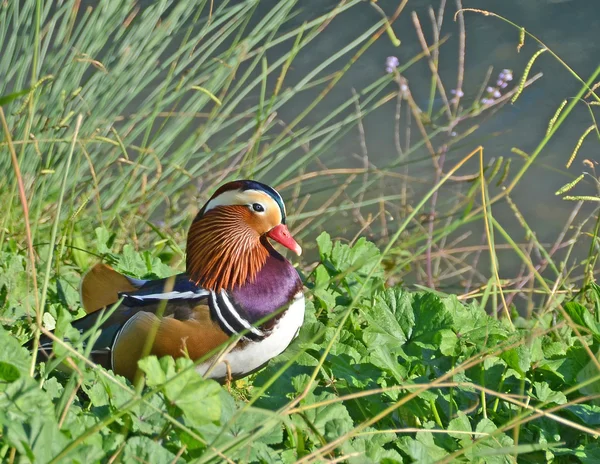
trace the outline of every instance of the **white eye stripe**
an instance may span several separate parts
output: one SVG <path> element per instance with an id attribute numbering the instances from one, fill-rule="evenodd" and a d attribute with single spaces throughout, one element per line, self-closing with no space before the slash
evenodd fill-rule
<path id="1" fill-rule="evenodd" d="M 221 194 L 209 201 L 205 208 L 205 213 L 219 206 L 239 205 L 243 205 L 248 203 L 248 199 L 243 197 L 243 192 L 236 190 L 231 190 L 233 191 L 228 191 Z"/>
<path id="2" fill-rule="evenodd" d="M 282 220 L 280 208 L 276 201 L 267 194 L 261 191 L 249 189 L 247 190 L 232 190 L 224 192 L 211 200 L 205 205 L 204 213 L 220 206 L 227 206 L 238 205 L 249 206 L 254 212 L 253 205 L 256 203 L 263 205 L 264 212 L 274 210 L 278 212 L 280 217 L 280 221 Z"/>

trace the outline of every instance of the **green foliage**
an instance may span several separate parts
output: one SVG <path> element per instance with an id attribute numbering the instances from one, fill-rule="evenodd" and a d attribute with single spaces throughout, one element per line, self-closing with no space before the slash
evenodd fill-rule
<path id="1" fill-rule="evenodd" d="M 325 234 L 318 239 L 321 261 L 306 282 L 315 292 L 300 336 L 287 351 L 257 375 L 239 382 L 230 393 L 213 381 L 198 377 L 191 360 L 149 357 L 139 362 L 147 385 L 141 396 L 122 378 L 97 368 L 65 373 L 40 369 L 41 382 L 29 376 L 31 357 L 12 333 L 0 329 L 0 395 L 3 460 L 13 447 L 22 462 L 96 462 L 118 456 L 125 463 L 135 458 L 150 462 L 221 462 L 225 457 L 236 462 L 291 462 L 310 455 L 331 459 L 346 456 L 351 463 L 464 461 L 469 462 L 513 462 L 516 455 L 525 462 L 571 457 L 590 463 L 600 451 L 588 431 L 600 427 L 600 409 L 590 394 L 600 377 L 585 349 L 598 350 L 596 310 L 571 301 L 564 307 L 583 333 L 580 339 L 569 326 L 511 330 L 510 326 L 487 315 L 476 303 L 464 304 L 455 297 L 425 292 L 410 292 L 401 287 L 386 287 L 378 249 L 364 239 L 351 246 L 334 242 Z M 128 248 L 113 259 L 136 276 L 161 274 L 163 265 Z M 320 361 L 346 311 L 351 312 L 324 361 Z M 5 301 L 4 310 L 14 314 L 18 293 L 12 292 L 14 302 Z M 283 373 L 278 373 L 283 362 L 294 361 Z M 61 304 L 56 294 L 51 304 Z"/>

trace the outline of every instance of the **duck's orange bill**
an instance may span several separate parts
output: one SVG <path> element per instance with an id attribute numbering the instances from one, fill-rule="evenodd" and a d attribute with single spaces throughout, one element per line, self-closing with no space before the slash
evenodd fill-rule
<path id="1" fill-rule="evenodd" d="M 299 245 L 293 238 L 290 233 L 286 225 L 280 223 L 279 225 L 270 230 L 267 234 L 267 236 L 280 244 L 294 252 L 296 255 L 300 256 L 302 252 L 302 249 Z"/>

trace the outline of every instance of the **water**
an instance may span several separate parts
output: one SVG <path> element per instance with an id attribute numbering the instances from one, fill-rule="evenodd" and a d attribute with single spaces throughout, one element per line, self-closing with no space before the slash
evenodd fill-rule
<path id="1" fill-rule="evenodd" d="M 545 52 L 533 65 L 530 76 L 542 71 L 545 75 L 526 90 L 514 105 L 507 105 L 491 117 L 480 120 L 481 128 L 460 147 L 449 152 L 444 163 L 450 167 L 479 144 L 483 143 L 485 160 L 501 156 L 512 159 L 512 176 L 523 163 L 523 158 L 510 152 L 514 146 L 530 154 L 545 135 L 549 121 L 562 101 L 575 95 L 581 86 L 576 79 L 549 54 Z M 592 123 L 588 108 L 582 104 L 576 108 L 521 181 L 511 196 L 542 243 L 553 243 L 565 224 L 575 204 L 555 197 L 554 192 L 588 168 L 582 164 L 583 159 L 599 160 L 597 140 L 593 134 L 588 137 L 571 168 L 566 170 L 565 165 L 583 132 Z M 489 9 L 525 27 L 539 38 L 585 80 L 599 64 L 600 48 L 597 38 L 600 22 L 600 10 L 595 0 L 508 0 L 503 2 L 465 1 L 463 7 Z M 494 17 L 467 12 L 465 16 L 466 32 L 465 100 L 474 99 L 490 66 L 494 67 L 493 79 L 504 68 L 513 69 L 517 82 L 530 58 L 541 47 L 529 37 L 518 54 L 519 31 Z M 393 27 L 402 44 L 396 49 L 385 34 L 360 58 L 325 101 L 318 106 L 307 121 L 318 121 L 339 104 L 352 96 L 353 89 L 359 90 L 383 75 L 386 56 L 395 55 L 403 63 L 422 51 L 409 13 L 417 12 L 429 43 L 432 42 L 428 8 L 431 4 L 437 10 L 439 3 L 422 0 L 410 0 Z M 336 18 L 310 48 L 300 53 L 289 78 L 293 82 L 347 44 L 381 17 L 374 8 L 366 2 Z M 383 167 L 398 158 L 394 143 L 394 105 L 392 101 L 364 119 L 365 140 L 370 163 Z M 458 28 L 452 17 L 456 9 L 454 1 L 448 1 L 442 34 L 451 36 L 440 50 L 440 74 L 448 92 L 456 83 L 458 56 Z M 330 167 L 360 167 L 362 153 L 358 131 L 354 130 L 332 149 L 323 160 Z M 411 91 L 421 108 L 427 109 L 431 73 L 424 60 L 403 73 L 410 83 Z M 426 151 L 421 150 L 410 157 L 422 161 L 410 165 L 410 172 L 426 182 L 412 187 L 411 205 L 417 204 L 418 196 L 433 186 L 434 172 Z M 517 241 L 525 243 L 525 235 L 513 212 L 503 202 L 494 207 L 494 215 Z M 336 1 L 306 0 L 300 3 L 303 12 L 290 23 L 291 28 L 316 15 L 328 11 L 336 5 Z M 351 217 L 341 217 L 326 226 L 332 235 L 349 236 L 357 227 L 348 227 Z M 514 254 L 503 253 L 501 257 L 502 274 L 507 277 L 517 274 L 521 262 Z M 309 185 L 320 202 L 331 194 L 332 184 L 326 177 Z M 305 108 L 306 100 L 298 99 L 279 112 L 283 120 L 289 121 Z M 456 186 L 450 186 L 438 200 L 438 215 L 454 204 L 453 194 L 459 194 Z M 480 244 L 483 229 L 480 221 L 471 227 L 472 236 L 462 244 Z M 573 194 L 594 195 L 597 189 L 590 178 L 576 188 Z M 398 1 L 381 0 L 376 3 L 390 16 L 398 5 Z M 591 204 L 583 206 L 575 224 L 594 211 Z M 472 164 L 460 174 L 476 173 L 476 166 Z M 482 270 L 489 275 L 488 262 L 482 257 Z M 588 250 L 589 242 L 578 248 L 580 256 Z M 413 126 L 413 142 L 421 138 Z M 377 239 L 377 231 L 370 237 Z M 437 149 L 441 143 L 434 141 Z"/>

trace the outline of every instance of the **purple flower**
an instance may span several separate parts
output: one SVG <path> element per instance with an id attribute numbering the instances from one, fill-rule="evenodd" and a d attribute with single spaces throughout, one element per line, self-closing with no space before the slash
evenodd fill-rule
<path id="1" fill-rule="evenodd" d="M 495 98 L 499 98 L 501 97 L 501 93 L 500 90 L 497 89 L 496 88 L 492 94 L 493 97 Z"/>
<path id="2" fill-rule="evenodd" d="M 464 96 L 464 92 L 460 89 L 451 89 L 451 94 L 455 95 L 459 98 L 462 98 Z"/>
<path id="3" fill-rule="evenodd" d="M 387 73 L 392 73 L 399 65 L 399 61 L 397 57 L 393 56 L 390 56 L 386 58 L 386 68 L 385 68 Z"/>

